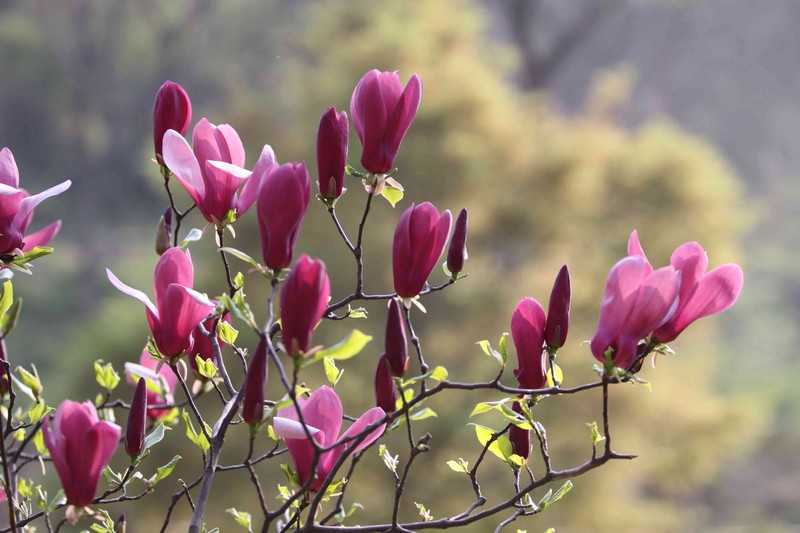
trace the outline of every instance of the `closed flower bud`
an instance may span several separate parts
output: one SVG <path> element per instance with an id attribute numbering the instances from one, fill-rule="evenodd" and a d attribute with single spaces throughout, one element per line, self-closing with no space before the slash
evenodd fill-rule
<path id="1" fill-rule="evenodd" d="M 242 416 L 245 422 L 252 425 L 259 424 L 263 419 L 265 392 L 265 387 L 267 379 L 267 344 L 265 339 L 261 338 L 254 354 L 248 365 L 244 388 L 245 387 L 242 411 Z"/>
<path id="2" fill-rule="evenodd" d="M 550 349 L 558 349 L 564 345 L 567 337 L 570 318 L 571 288 L 568 268 L 565 264 L 560 270 L 556 278 L 550 297 L 545 330 L 545 341 Z"/>
<path id="3" fill-rule="evenodd" d="M 54 421 L 45 419 L 43 426 L 43 437 L 64 490 L 68 504 L 78 507 L 84 507 L 92 503 L 95 496 L 101 473 L 108 464 L 118 445 L 122 428 L 113 423 L 99 420 L 95 407 L 90 401 L 81 403 L 65 400 L 56 409 Z"/>
<path id="4" fill-rule="evenodd" d="M 413 204 L 402 214 L 395 231 L 393 243 L 393 271 L 395 292 L 402 298 L 413 298 L 421 292 L 431 272 L 441 256 L 450 230 L 451 222 L 451 215 L 448 209 L 441 213 L 429 201 L 417 205 Z"/>
<path id="5" fill-rule="evenodd" d="M 530 445 L 530 430 L 526 430 L 512 424 L 509 430 L 509 439 L 512 445 L 512 452 L 515 454 L 527 459 L 529 457 Z M 518 402 L 514 402 L 512 409 L 515 413 L 522 414 L 522 410 Z"/>
<path id="6" fill-rule="evenodd" d="M 387 413 L 392 413 L 395 409 L 397 397 L 389 361 L 385 355 L 381 355 L 377 365 L 374 384 L 375 386 L 376 406 L 381 408 Z"/>
<path id="7" fill-rule="evenodd" d="M 298 261 L 292 269 L 282 288 L 280 307 L 282 337 L 284 346 L 288 354 L 292 356 L 297 356 L 309 350 L 313 331 L 325 312 L 330 295 L 330 283 L 324 264 L 321 260 L 314 260 L 304 255 Z"/>
<path id="8" fill-rule="evenodd" d="M 187 131 L 191 121 L 192 109 L 190 98 L 182 86 L 172 81 L 166 81 L 158 90 L 155 97 L 153 112 L 153 130 L 155 154 L 158 162 L 162 164 L 162 146 L 164 134 L 171 129 L 183 134 Z"/>
<path id="9" fill-rule="evenodd" d="M 338 198 L 342 194 L 344 181 L 345 167 L 347 162 L 348 144 L 348 118 L 345 112 L 337 112 L 335 107 L 330 107 L 322 117 L 319 126 L 317 140 L 317 157 L 319 193 L 323 198 L 330 199 Z"/>
<path id="10" fill-rule="evenodd" d="M 301 163 L 286 163 L 270 171 L 261 185 L 257 202 L 257 215 L 264 263 L 273 270 L 279 270 L 288 267 L 292 261 L 293 251 L 300 227 L 308 207 L 310 196 L 310 181 L 305 165 Z"/>
<path id="11" fill-rule="evenodd" d="M 450 243 L 447 258 L 447 270 L 454 276 L 462 271 L 465 262 L 468 257 L 466 245 L 468 214 L 466 209 L 462 209 L 459 214 L 456 220 L 455 227 Z"/>
<path id="12" fill-rule="evenodd" d="M 387 358 L 392 374 L 397 377 L 402 377 L 407 370 L 409 361 L 407 345 L 407 338 L 400 304 L 396 299 L 392 299 L 389 303 L 385 334 L 385 357 Z"/>
<path id="13" fill-rule="evenodd" d="M 157 227 L 155 246 L 156 253 L 161 256 L 166 250 L 170 248 L 172 244 L 172 211 L 169 207 L 162 216 Z"/>
<path id="14" fill-rule="evenodd" d="M 365 169 L 374 174 L 383 174 L 388 172 L 394 167 L 394 160 L 404 137 L 415 117 L 420 104 L 422 92 L 421 81 L 417 75 L 412 75 L 404 89 L 397 72 L 383 72 L 373 69 L 365 74 L 355 87 L 351 100 L 351 116 L 357 133 L 363 147 L 361 161 Z"/>
<path id="15" fill-rule="evenodd" d="M 532 298 L 524 298 L 518 304 L 512 316 L 511 325 L 511 332 L 518 359 L 518 367 L 514 372 L 521 388 L 536 389 L 543 388 L 546 383 L 546 369 L 543 345 L 543 341 L 545 322 L 545 314 L 539 302 Z"/>
<path id="16" fill-rule="evenodd" d="M 137 384 L 134 394 L 129 413 L 126 431 L 125 447 L 128 455 L 134 458 L 139 456 L 143 450 L 145 430 L 147 419 L 147 387 L 145 378 L 140 378 Z"/>
<path id="17" fill-rule="evenodd" d="M 10 377 L 7 368 L 8 362 L 6 352 L 5 340 L 0 337 L 0 395 L 4 395 L 9 391 L 10 383 Z"/>

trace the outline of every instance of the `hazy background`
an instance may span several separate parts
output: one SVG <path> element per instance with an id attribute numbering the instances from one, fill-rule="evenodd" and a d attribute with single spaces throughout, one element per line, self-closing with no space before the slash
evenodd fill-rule
<path id="1" fill-rule="evenodd" d="M 8 343 L 13 365 L 35 363 L 45 378 L 48 403 L 95 397 L 91 361 L 100 357 L 120 363 L 137 358 L 147 333 L 141 306 L 110 288 L 102 271 L 107 265 L 134 287 L 151 286 L 153 229 L 166 204 L 152 156 L 151 113 L 153 92 L 166 78 L 181 82 L 191 95 L 195 117 L 231 123 L 243 137 L 251 166 L 264 143 L 272 144 L 281 161 L 304 160 L 314 172 L 315 129 L 327 105 L 347 108 L 354 83 L 370 67 L 419 74 L 424 82 L 423 106 L 396 160 L 407 197 L 395 210 L 379 201 L 367 232 L 368 289 L 390 288 L 390 237 L 399 214 L 412 201 L 432 200 L 441 208 L 471 210 L 469 280 L 426 300 L 429 316 L 419 328 L 429 360 L 447 366 L 455 379 L 486 379 L 495 369 L 473 343 L 505 331 L 516 300 L 529 294 L 544 302 L 559 266 L 568 262 L 573 276 L 575 326 L 561 357 L 569 385 L 592 379 L 592 359 L 583 340 L 590 338 L 606 271 L 623 254 L 628 231 L 637 227 L 653 262 L 664 263 L 675 246 L 688 239 L 702 242 L 713 266 L 734 260 L 744 265 L 746 284 L 735 311 L 699 324 L 673 344 L 678 354 L 643 372 L 654 388 L 621 387 L 613 391 L 613 420 L 618 450 L 641 454 L 635 462 L 610 465 L 577 480 L 574 492 L 545 513 L 514 524 L 533 533 L 555 527 L 558 532 L 788 532 L 800 529 L 800 403 L 796 324 L 800 315 L 800 284 L 797 277 L 800 138 L 798 3 L 793 1 L 703 0 L 432 0 L 428 1 L 190 0 L 120 2 L 19 0 L 0 2 L 0 146 L 12 147 L 26 188 L 36 192 L 69 176 L 75 185 L 68 193 L 37 210 L 37 226 L 59 216 L 65 223 L 53 256 L 37 262 L 35 277 L 16 276 L 16 292 L 26 300 L 21 321 Z M 417 426 L 434 433 L 434 452 L 420 458 L 403 511 L 415 519 L 414 501 L 423 502 L 437 518 L 459 511 L 473 498 L 467 480 L 446 468 L 445 461 L 461 456 L 473 462 L 479 450 L 466 416 L 471 404 L 494 395 L 444 396 L 431 404 L 441 415 Z M 585 423 L 599 418 L 599 396 L 546 400 L 538 409 L 551 437 L 557 467 L 584 460 L 590 449 Z M 374 363 L 382 340 L 383 308 L 375 303 L 369 321 L 322 325 L 317 339 L 331 343 L 355 326 L 376 335 L 372 345 L 358 358 L 345 363 L 341 391 L 349 414 L 371 406 Z M 331 272 L 336 296 L 351 289 L 351 260 L 318 202 L 312 202 L 297 250 L 324 258 Z M 392 480 L 375 453 L 368 453 L 350 495 L 368 507 L 355 521 L 388 520 Z M 232 506 L 259 514 L 245 475 L 222 473 L 215 483 L 209 524 L 233 532 L 239 527 L 222 510 Z M 179 477 L 191 481 L 197 458 L 179 426 L 143 467 L 148 474 L 179 450 L 185 458 L 160 492 L 171 495 Z M 221 267 L 209 236 L 192 247 L 202 289 L 213 295 L 223 290 Z M 165 498 L 149 497 L 128 513 L 129 531 L 146 532 L 160 526 L 166 507 Z M 352 180 L 338 210 L 350 229 L 361 209 L 360 184 Z M 494 462 L 483 483 L 496 499 L 510 492 L 510 474 Z M 236 248 L 259 254 L 253 212 L 239 224 Z M 224 463 L 240 462 L 247 433 L 234 431 Z M 276 465 L 258 468 L 275 507 L 274 484 L 284 481 Z M 248 277 L 248 292 L 259 310 L 264 291 L 257 277 Z M 171 530 L 184 531 L 189 507 L 181 503 Z M 306 376 L 313 387 L 325 381 L 319 368 Z M 402 435 L 391 435 L 388 448 L 402 450 Z M 353 136 L 350 162 L 358 163 L 359 147 Z M 485 532 L 495 526 L 481 523 L 468 531 Z M 123 383 L 117 392 L 126 399 L 133 390 Z M 203 226 L 196 216 L 187 226 Z"/>

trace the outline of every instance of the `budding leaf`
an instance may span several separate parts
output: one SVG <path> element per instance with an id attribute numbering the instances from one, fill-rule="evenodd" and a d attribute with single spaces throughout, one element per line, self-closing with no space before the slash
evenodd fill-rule
<path id="1" fill-rule="evenodd" d="M 32 373 L 21 367 L 17 367 L 17 371 L 23 384 L 31 391 L 37 399 L 42 392 L 43 387 L 34 366 L 33 368 L 34 372 Z"/>
<path id="2" fill-rule="evenodd" d="M 400 189 L 395 188 L 387 184 L 382 190 L 381 195 L 393 208 L 403 199 L 404 195 L 404 191 Z"/>
<path id="3" fill-rule="evenodd" d="M 340 369 L 336 366 L 335 360 L 331 357 L 325 357 L 323 360 L 325 374 L 329 382 L 334 386 L 338 383 L 341 378 L 343 374 L 344 370 Z"/>
<path id="4" fill-rule="evenodd" d="M 21 308 L 23 300 L 20 298 L 15 301 L 5 313 L 0 316 L 0 335 L 5 338 L 15 327 Z"/>
<path id="5" fill-rule="evenodd" d="M 571 480 L 568 480 L 564 483 L 554 493 L 551 488 L 540 501 L 539 506 L 543 510 L 563 498 L 566 494 L 570 492 L 574 486 Z"/>
<path id="6" fill-rule="evenodd" d="M 254 268 L 259 271 L 263 271 L 263 267 L 253 258 L 249 255 L 235 248 L 229 247 L 223 247 L 219 249 L 219 250 L 240 260 L 248 264 Z"/>
<path id="7" fill-rule="evenodd" d="M 397 469 L 399 461 L 399 455 L 392 456 L 384 444 L 380 444 L 378 450 L 378 454 L 382 459 L 387 468 L 397 476 Z"/>
<path id="8" fill-rule="evenodd" d="M 207 379 L 212 379 L 216 377 L 218 370 L 213 360 L 211 359 L 205 359 L 199 355 L 195 355 L 195 360 L 198 372 L 201 376 Z"/>
<path id="9" fill-rule="evenodd" d="M 182 416 L 186 429 L 185 433 L 187 438 L 205 453 L 210 449 L 210 444 L 204 433 L 195 431 L 194 427 L 189 418 L 189 415 L 187 411 L 183 411 Z"/>
<path id="10" fill-rule="evenodd" d="M 3 282 L 3 293 L 1 298 L 0 296 L 0 317 L 4 316 L 10 308 L 13 303 L 13 284 L 10 279 Z"/>
<path id="11" fill-rule="evenodd" d="M 233 517 L 237 524 L 244 528 L 251 533 L 252 530 L 252 517 L 250 513 L 238 510 L 234 508 L 228 508 L 225 512 L 229 514 Z"/>
<path id="12" fill-rule="evenodd" d="M 198 228 L 192 228 L 188 233 L 184 239 L 180 243 L 180 248 L 186 249 L 190 243 L 198 241 L 202 238 L 203 234 L 203 230 Z"/>
<path id="13" fill-rule="evenodd" d="M 502 460 L 512 466 L 520 466 L 524 463 L 524 459 L 518 455 L 514 454 L 508 435 L 504 434 L 496 438 L 488 447 L 488 451 Z M 489 427 L 476 424 L 472 424 L 475 428 L 477 438 L 480 444 L 484 447 L 488 443 L 497 432 Z"/>
<path id="14" fill-rule="evenodd" d="M 237 329 L 228 322 L 220 319 L 217 323 L 217 334 L 220 340 L 226 344 L 230 346 L 234 344 L 237 338 L 239 333 Z"/>
<path id="15" fill-rule="evenodd" d="M 559 385 L 563 382 L 563 372 L 560 366 L 554 363 L 553 362 L 553 367 L 552 372 L 546 372 L 547 387 L 553 387 Z M 553 383 L 553 372 L 555 375 L 555 383 Z"/>
<path id="16" fill-rule="evenodd" d="M 349 336 L 331 347 L 320 350 L 315 353 L 313 360 L 316 361 L 324 360 L 324 358 L 329 357 L 335 360 L 344 360 L 349 359 L 359 354 L 372 339 L 372 336 L 367 335 L 356 329 L 351 332 Z"/>
<path id="17" fill-rule="evenodd" d="M 160 442 L 164 438 L 166 429 L 165 425 L 159 423 L 154 430 L 152 430 L 149 434 L 145 436 L 143 446 L 143 451 L 144 451 L 154 446 Z"/>
<path id="18" fill-rule="evenodd" d="M 447 379 L 449 374 L 446 368 L 442 366 L 436 366 L 430 374 L 430 378 L 441 382 Z"/>
<path id="19" fill-rule="evenodd" d="M 437 417 L 437 413 L 429 407 L 424 408 L 419 410 L 410 415 L 410 419 L 416 421 L 423 420 L 428 418 Z"/>
<path id="20" fill-rule="evenodd" d="M 434 518 L 432 514 L 423 504 L 416 502 L 414 503 L 418 510 L 420 515 L 424 521 L 428 522 L 433 520 Z"/>
<path id="21" fill-rule="evenodd" d="M 469 474 L 469 466 L 468 462 L 463 459 L 464 458 L 459 457 L 458 460 L 448 460 L 446 463 L 450 469 L 456 472 L 460 473 Z"/>
<path id="22" fill-rule="evenodd" d="M 98 384 L 109 392 L 112 392 L 118 385 L 120 381 L 120 376 L 114 369 L 112 363 L 104 363 L 103 359 L 99 359 L 94 362 L 95 377 Z"/>
<path id="23" fill-rule="evenodd" d="M 506 356 L 502 353 L 494 349 L 491 345 L 490 341 L 486 340 L 482 340 L 477 342 L 477 343 L 485 354 L 490 357 L 494 358 L 503 368 L 506 364 L 507 354 Z"/>
<path id="24" fill-rule="evenodd" d="M 148 481 L 150 485 L 154 485 L 171 475 L 177 463 L 182 457 L 179 455 L 175 455 L 168 463 L 157 468 L 156 473 Z"/>
<path id="25" fill-rule="evenodd" d="M 601 433 L 598 426 L 597 422 L 594 421 L 590 423 L 586 423 L 586 426 L 589 428 L 593 446 L 605 440 L 605 437 Z"/>

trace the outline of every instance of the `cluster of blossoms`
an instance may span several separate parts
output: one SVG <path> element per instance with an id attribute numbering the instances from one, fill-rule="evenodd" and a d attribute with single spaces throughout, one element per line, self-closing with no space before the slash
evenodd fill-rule
<path id="1" fill-rule="evenodd" d="M 572 288 L 566 264 L 557 274 L 546 311 L 535 298 L 523 297 L 512 313 L 510 330 L 517 357 L 516 388 L 500 384 L 501 374 L 492 382 L 469 384 L 448 381 L 443 366 L 431 372 L 416 341 L 420 373 L 410 378 L 409 331 L 416 342 L 410 315 L 420 297 L 460 281 L 467 257 L 468 212 L 462 208 L 453 224 L 451 213 L 426 202 L 410 205 L 398 219 L 392 244 L 393 293 L 369 295 L 363 291 L 362 236 L 371 200 L 387 187 L 403 190 L 394 177 L 394 160 L 420 106 L 422 87 L 416 74 L 403 86 L 397 73 L 372 70 L 361 78 L 351 96 L 350 117 L 362 146 L 362 172 L 347 166 L 350 121 L 346 112 L 330 107 L 321 117 L 317 138 L 317 196 L 326 207 L 358 265 L 358 284 L 353 294 L 331 304 L 331 282 L 323 262 L 303 254 L 295 260 L 295 244 L 311 199 L 311 179 L 304 162 L 279 163 L 271 146 L 265 144 L 256 163 L 248 170 L 244 146 L 234 127 L 200 118 L 192 130 L 191 143 L 184 137 L 191 123 L 192 105 L 184 88 L 168 81 L 157 91 L 154 109 L 154 150 L 171 203 L 160 222 L 156 243 L 159 256 L 153 272 L 153 299 L 106 271 L 112 286 L 142 303 L 151 338 L 137 360 L 125 364 L 129 382 L 135 386 L 125 430 L 97 415 L 108 403 L 62 401 L 53 418 L 42 419 L 43 438 L 64 489 L 67 504 L 79 508 L 107 501 L 96 497 L 100 477 L 121 442 L 132 463 L 116 490 L 122 490 L 147 450 L 148 426 L 157 428 L 181 406 L 174 400 L 179 383 L 201 431 L 188 430 L 203 450 L 205 468 L 190 531 L 198 531 L 227 427 L 238 417 L 252 428 L 250 454 L 242 466 L 252 470 L 252 439 L 265 424 L 282 441 L 293 462 L 298 490 L 276 511 L 268 511 L 253 471 L 265 517 L 265 526 L 304 501 L 310 508 L 305 530 L 313 531 L 316 509 L 345 459 L 358 455 L 406 417 L 411 454 L 405 475 L 397 478 L 394 518 L 389 530 L 400 531 L 396 509 L 412 459 L 427 449 L 427 439 L 414 444 L 408 410 L 444 389 L 492 389 L 513 393 L 508 428 L 481 441 L 485 449 L 473 472 L 463 468 L 477 487 L 476 470 L 486 451 L 528 459 L 531 449 L 531 431 L 544 438 L 531 422 L 531 408 L 545 395 L 573 392 L 560 388 L 561 374 L 555 360 L 569 333 Z M 631 379 L 645 356 L 678 337 L 693 321 L 728 309 L 738 297 L 744 281 L 740 267 L 729 263 L 709 272 L 706 251 L 694 241 L 677 247 L 666 267 L 653 269 L 633 231 L 627 253 L 609 272 L 591 351 L 601 364 L 602 386 Z M 385 345 L 374 366 L 375 405 L 342 428 L 345 417 L 341 399 L 331 386 L 299 392 L 296 372 L 331 352 L 313 344 L 313 333 L 323 319 L 346 319 L 335 312 L 358 300 L 386 300 Z M 48 243 L 59 229 L 59 221 L 25 237 L 36 204 L 69 188 L 69 181 L 33 196 L 18 187 L 19 176 L 10 150 L 0 151 L 0 247 L 5 265 Z M 230 291 L 212 299 L 195 287 L 194 265 L 188 247 L 192 239 L 178 241 L 180 222 L 190 212 L 177 210 L 169 186 L 174 177 L 215 231 Z M 273 296 L 280 285 L 279 323 L 273 315 L 270 295 L 266 325 L 259 327 L 243 296 L 243 277 L 231 277 L 226 253 L 243 260 L 269 281 Z M 368 199 L 355 244 L 336 219 L 335 205 L 344 193 L 347 174 L 362 180 Z M 255 206 L 263 265 L 243 252 L 223 246 L 224 232 Z M 215 388 L 226 405 L 212 431 L 195 405 L 193 397 Z M 237 389 L 226 372 L 221 350 L 227 343 L 247 366 L 242 385 Z M 253 330 L 259 340 L 251 354 L 236 346 L 232 315 Z M 283 402 L 270 402 L 265 395 L 270 360 L 288 393 Z M 444 255 L 450 280 L 432 287 L 427 280 Z M 622 457 L 608 447 L 603 457 L 592 457 L 589 468 Z M 442 528 L 470 524 L 469 512 L 441 522 Z M 187 358 L 201 386 L 191 392 L 186 383 Z M 491 443 L 507 439 L 512 454 L 498 453 Z M 567 475 L 551 470 L 546 456 L 547 474 L 540 484 Z M 280 352 L 294 367 L 294 381 L 290 384 Z M 537 505 L 521 504 L 519 515 L 539 512 Z M 419 395 L 406 397 L 414 383 L 421 383 Z M 301 507 L 292 519 L 300 528 Z M 486 501 L 477 489 L 478 507 Z M 533 476 L 528 491 L 539 486 Z M 439 382 L 429 390 L 426 380 Z M 525 493 L 518 490 L 514 505 Z"/>

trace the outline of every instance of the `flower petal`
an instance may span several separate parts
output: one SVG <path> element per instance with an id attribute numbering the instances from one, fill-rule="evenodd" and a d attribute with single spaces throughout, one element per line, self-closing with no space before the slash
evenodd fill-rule
<path id="1" fill-rule="evenodd" d="M 193 200 L 199 204 L 204 196 L 205 190 L 199 163 L 194 153 L 185 138 L 175 130 L 168 130 L 163 137 L 163 157 L 165 165 L 169 168 Z"/>
<path id="2" fill-rule="evenodd" d="M 114 287 L 125 294 L 143 303 L 148 310 L 156 317 L 158 317 L 158 313 L 157 309 L 145 293 L 137 289 L 132 288 L 124 283 L 115 276 L 111 270 L 107 268 L 106 271 L 107 277 Z"/>
<path id="3" fill-rule="evenodd" d="M 23 252 L 29 251 L 38 246 L 45 246 L 50 243 L 53 238 L 57 235 L 61 227 L 61 221 L 58 220 L 33 233 L 29 234 L 24 237 L 24 244 L 22 248 Z"/>

